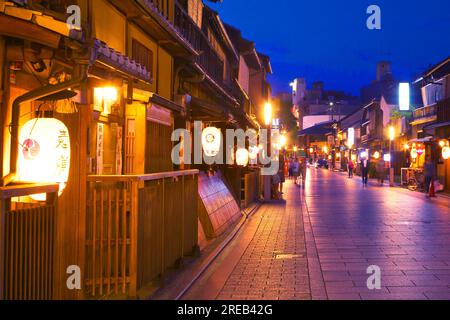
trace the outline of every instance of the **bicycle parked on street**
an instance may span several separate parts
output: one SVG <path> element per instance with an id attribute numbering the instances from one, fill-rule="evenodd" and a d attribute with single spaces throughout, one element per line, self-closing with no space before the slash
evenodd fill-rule
<path id="1" fill-rule="evenodd" d="M 407 185 L 409 190 L 411 191 L 415 191 L 424 192 L 425 190 L 425 178 L 422 172 L 418 171 L 415 171 L 409 179 Z"/>

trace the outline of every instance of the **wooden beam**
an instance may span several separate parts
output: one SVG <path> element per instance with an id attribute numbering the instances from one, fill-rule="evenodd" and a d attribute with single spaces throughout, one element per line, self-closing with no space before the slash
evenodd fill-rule
<path id="1" fill-rule="evenodd" d="M 5 187 L 0 187 L 0 200 L 8 199 L 16 197 L 27 196 L 35 194 L 50 193 L 54 193 L 58 192 L 59 188 L 59 184 L 39 183 L 35 184 L 23 184 Z"/>
<path id="2" fill-rule="evenodd" d="M 61 36 L 56 33 L 52 32 L 30 22 L 21 20 L 11 17 L 4 15 L 0 15 L 0 35 L 11 37 L 19 38 L 42 44 L 52 48 L 58 48 Z"/>

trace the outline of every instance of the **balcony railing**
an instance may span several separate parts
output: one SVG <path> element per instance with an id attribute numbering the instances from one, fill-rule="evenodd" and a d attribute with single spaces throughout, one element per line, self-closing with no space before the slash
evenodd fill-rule
<path id="1" fill-rule="evenodd" d="M 175 0 L 145 0 L 146 4 L 153 7 L 157 11 L 164 17 L 168 20 L 170 20 L 172 15 L 172 7 Z"/>
<path id="2" fill-rule="evenodd" d="M 216 82 L 222 86 L 224 83 L 224 63 L 220 58 L 210 43 L 208 38 L 178 2 L 176 2 L 174 23 L 176 28 L 181 34 L 194 48 L 194 49 L 201 54 L 196 58 L 196 61 L 203 70 Z"/>
<path id="3" fill-rule="evenodd" d="M 99 297 L 120 294 L 135 297 L 140 288 L 161 276 L 170 268 L 175 266 L 178 261 L 195 250 L 198 238 L 198 215 L 197 211 L 198 191 L 198 170 L 191 170 L 145 175 L 113 176 L 88 176 L 88 190 L 86 272 L 86 292 L 93 297 Z"/>
<path id="4" fill-rule="evenodd" d="M 56 215 L 58 184 L 28 184 L 26 185 L 18 185 L 0 188 L 0 300 L 49 300 L 54 298 L 54 276 L 56 243 L 55 239 L 56 231 Z M 27 203 L 19 202 L 19 198 L 42 193 L 47 193 L 46 202 L 38 203 Z"/>
<path id="5" fill-rule="evenodd" d="M 428 106 L 417 109 L 414 112 L 414 120 L 418 120 L 435 116 L 437 111 L 436 105 L 431 105 L 433 106 Z"/>

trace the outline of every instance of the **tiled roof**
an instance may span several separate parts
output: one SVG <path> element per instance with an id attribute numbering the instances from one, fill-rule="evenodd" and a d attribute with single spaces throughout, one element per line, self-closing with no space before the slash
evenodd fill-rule
<path id="1" fill-rule="evenodd" d="M 140 79 L 148 82 L 152 82 L 152 76 L 150 71 L 140 64 L 110 47 L 104 42 L 95 38 L 94 44 L 94 48 L 97 55 L 97 59 L 122 71 L 130 74 L 135 76 Z"/>

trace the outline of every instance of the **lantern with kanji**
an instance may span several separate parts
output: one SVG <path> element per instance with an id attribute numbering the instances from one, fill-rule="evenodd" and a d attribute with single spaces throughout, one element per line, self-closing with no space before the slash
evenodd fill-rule
<path id="1" fill-rule="evenodd" d="M 56 183 L 60 185 L 59 191 L 59 195 L 61 195 L 67 183 L 69 174 L 71 153 L 70 148 L 70 141 L 68 128 L 59 120 L 52 118 L 36 118 L 25 123 L 20 132 L 19 140 L 18 165 L 17 177 L 20 182 L 43 183 Z M 45 201 L 45 194 L 43 195 L 34 195 L 32 198 L 39 201 Z"/>

